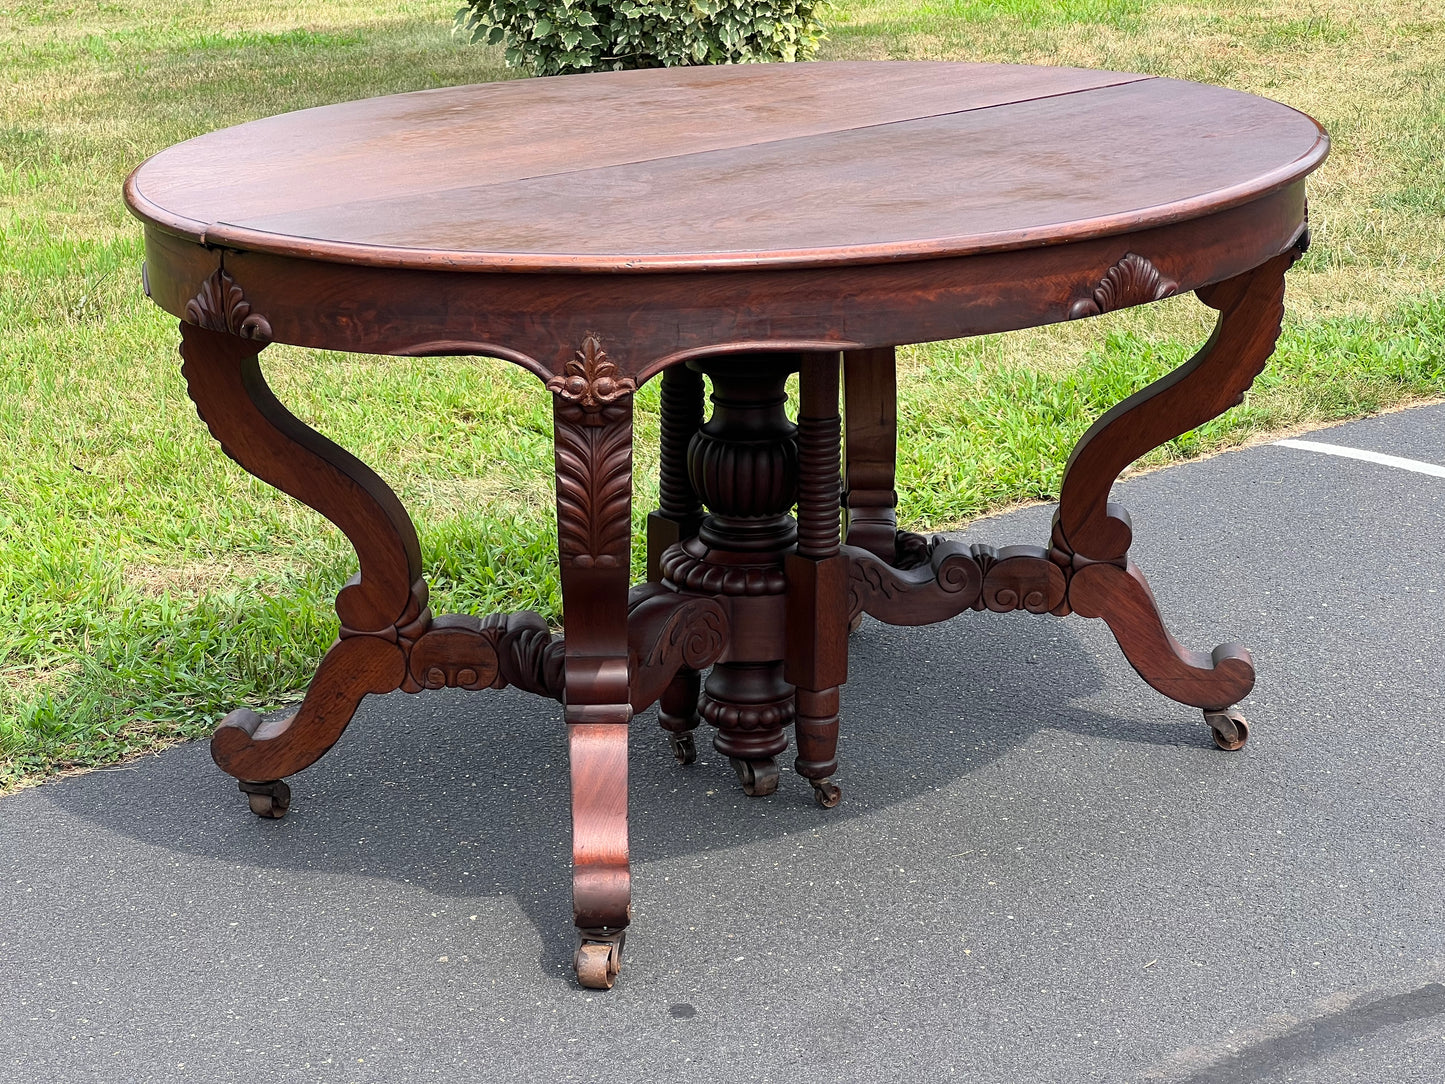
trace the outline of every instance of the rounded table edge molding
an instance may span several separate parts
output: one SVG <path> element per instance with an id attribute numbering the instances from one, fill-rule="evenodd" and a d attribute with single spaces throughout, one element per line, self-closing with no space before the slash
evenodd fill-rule
<path id="1" fill-rule="evenodd" d="M 852 350 L 951 339 L 1060 322 L 1198 289 L 1246 271 L 1293 247 L 1306 226 L 1304 179 L 1246 204 L 1155 229 L 970 256 L 847 266 L 636 275 L 514 274 L 370 267 L 201 246 L 154 225 L 146 227 L 146 282 L 152 301 L 182 320 L 213 276 L 224 267 L 249 306 L 270 325 L 269 341 L 305 347 L 403 356 L 484 355 L 512 361 L 545 380 L 560 374 L 588 335 L 597 335 L 621 370 L 641 383 L 673 364 L 697 357 L 762 350 Z M 697 320 L 646 319 L 649 312 L 697 314 Z M 1146 265 L 1159 279 L 1149 290 L 1139 272 Z"/>

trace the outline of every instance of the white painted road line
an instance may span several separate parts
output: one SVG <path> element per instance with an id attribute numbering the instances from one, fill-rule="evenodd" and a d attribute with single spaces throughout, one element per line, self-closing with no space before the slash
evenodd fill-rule
<path id="1" fill-rule="evenodd" d="M 1359 449 L 1306 440 L 1282 439 L 1272 443 L 1279 446 L 1355 459 L 1438 477 L 1445 478 L 1445 467 L 1426 462 Z"/>

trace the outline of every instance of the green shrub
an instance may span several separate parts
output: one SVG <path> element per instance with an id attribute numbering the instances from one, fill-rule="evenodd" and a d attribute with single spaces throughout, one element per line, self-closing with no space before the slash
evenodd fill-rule
<path id="1" fill-rule="evenodd" d="M 456 15 L 455 32 L 473 42 L 506 43 L 505 56 L 508 66 L 528 66 L 540 75 L 666 66 L 800 60 L 812 56 L 824 35 L 820 18 L 827 0 L 470 0 Z"/>

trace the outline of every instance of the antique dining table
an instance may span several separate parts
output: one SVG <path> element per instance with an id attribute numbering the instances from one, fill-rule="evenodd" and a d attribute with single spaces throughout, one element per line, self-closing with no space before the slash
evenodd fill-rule
<path id="1" fill-rule="evenodd" d="M 839 690 L 846 680 L 850 627 L 865 613 L 892 625 L 924 625 L 982 609 L 1103 618 L 1139 676 L 1166 697 L 1201 710 L 1218 746 L 1238 749 L 1249 733 L 1236 705 L 1254 685 L 1254 662 L 1242 646 L 1191 651 L 1172 637 L 1130 552 L 1129 513 L 1108 499 L 1117 476 L 1140 456 L 1237 404 L 1272 353 L 1282 322 L 1285 272 L 1308 246 L 1305 177 L 1325 159 L 1329 140 L 1313 119 L 1282 104 L 1220 87 L 1107 71 L 962 63 L 844 62 L 648 70 L 459 86 L 303 110 L 200 136 L 150 157 L 127 180 L 124 197 L 145 226 L 145 292 L 180 321 L 182 373 L 203 422 L 239 466 L 326 516 L 354 545 L 360 570 L 336 596 L 339 632 L 296 711 L 269 717 L 238 707 L 216 729 L 211 751 L 260 816 L 283 816 L 291 800 L 286 778 L 314 763 L 337 741 L 366 694 L 512 685 L 562 702 L 571 774 L 575 970 L 585 987 L 613 985 L 631 913 L 627 815 L 629 720 L 654 703 L 678 761 L 695 759 L 694 729 L 705 720 L 749 795 L 773 794 L 792 731 L 797 769 L 824 808 L 838 803 Z M 535 373 L 552 398 L 563 635 L 536 614 L 433 615 L 413 520 L 378 473 L 289 413 L 265 383 L 259 358 L 271 342 L 405 357 L 469 355 L 504 359 Z M 1187 363 L 1103 413 L 1068 458 L 1050 538 L 1001 550 L 897 529 L 895 347 L 1075 320 L 1191 291 L 1218 315 L 1212 336 Z M 633 401 L 638 386 L 661 379 L 660 502 L 647 518 L 646 580 L 631 582 Z M 796 422 L 788 412 L 787 379 L 800 374 Z"/>

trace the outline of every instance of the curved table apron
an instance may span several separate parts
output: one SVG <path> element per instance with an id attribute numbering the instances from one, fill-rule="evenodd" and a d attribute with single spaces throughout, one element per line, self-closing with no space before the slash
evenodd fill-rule
<path id="1" fill-rule="evenodd" d="M 846 677 L 849 626 L 865 612 L 889 624 L 922 625 L 983 608 L 1104 618 L 1139 676 L 1167 697 L 1202 709 L 1220 747 L 1241 747 L 1248 729 L 1234 705 L 1252 688 L 1255 667 L 1241 646 L 1189 651 L 1170 635 L 1129 552 L 1130 518 L 1108 499 L 1113 481 L 1134 459 L 1236 404 L 1267 361 L 1281 328 L 1285 272 L 1307 245 L 1305 181 L 1329 147 L 1316 122 L 1277 103 L 1213 87 L 1122 73 L 966 64 L 844 63 L 641 71 L 451 88 L 308 110 L 205 135 L 150 158 L 127 181 L 126 201 L 146 226 L 146 293 L 181 320 L 183 373 L 203 421 L 240 466 L 327 516 L 354 544 L 361 569 L 336 598 L 341 630 L 296 713 L 268 720 L 239 708 L 216 731 L 212 752 L 262 816 L 286 813 L 289 777 L 326 753 L 368 693 L 516 686 L 562 701 L 570 739 L 577 972 L 586 986 L 609 987 L 619 970 L 630 905 L 627 828 L 627 722 L 655 701 L 679 761 L 694 759 L 693 729 L 706 719 L 749 794 L 772 794 L 792 727 L 799 771 L 825 808 L 837 804 L 838 692 Z M 271 343 L 399 355 L 492 355 L 531 369 L 553 394 L 564 639 L 535 614 L 433 616 L 413 524 L 396 496 L 370 468 L 290 415 L 265 385 L 258 356 Z M 1106 412 L 1073 450 L 1048 544 L 995 550 L 896 530 L 894 347 L 1081 318 L 1190 291 L 1220 314 L 1211 339 L 1183 366 Z M 632 400 L 637 386 L 662 373 L 661 501 L 648 520 L 648 582 L 630 587 Z M 801 373 L 798 422 L 785 414 L 785 380 Z"/>

